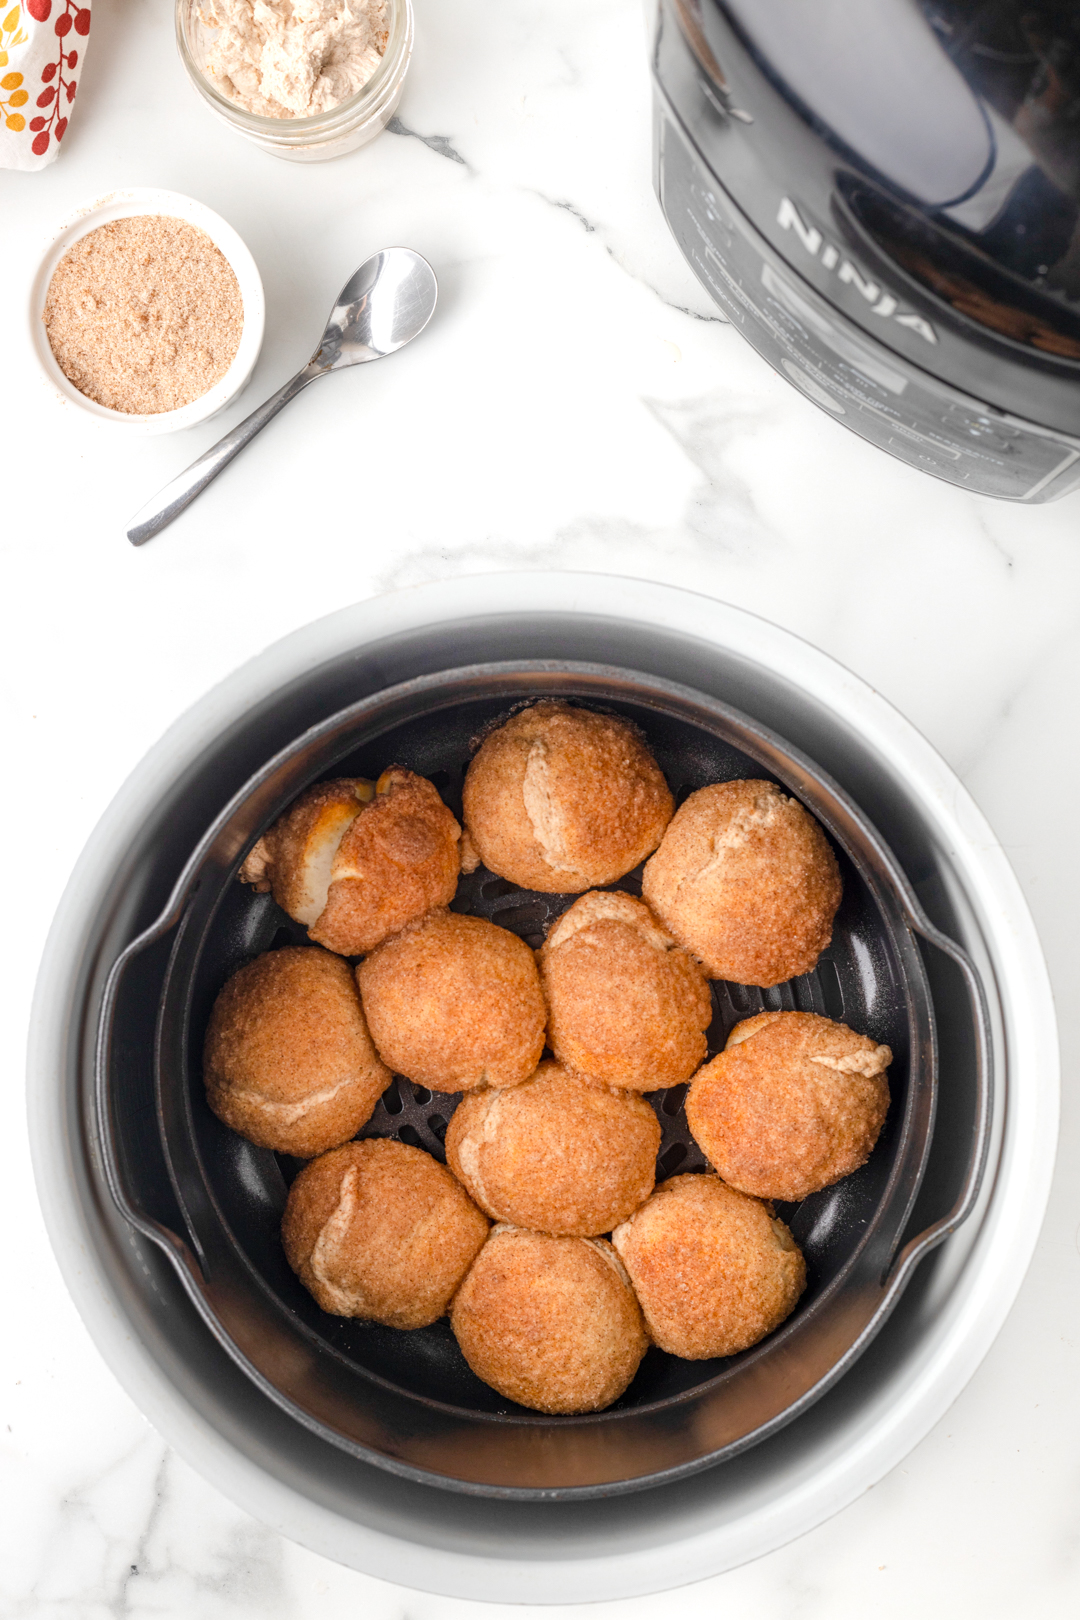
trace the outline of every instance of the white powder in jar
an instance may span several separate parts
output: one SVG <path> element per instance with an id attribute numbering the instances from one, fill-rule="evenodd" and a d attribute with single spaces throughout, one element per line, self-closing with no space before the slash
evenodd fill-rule
<path id="1" fill-rule="evenodd" d="M 204 24 L 218 32 L 205 69 L 221 92 L 249 113 L 276 118 L 309 117 L 333 108 L 358 93 L 376 72 L 388 40 L 387 0 L 212 0 L 199 15 Z"/>

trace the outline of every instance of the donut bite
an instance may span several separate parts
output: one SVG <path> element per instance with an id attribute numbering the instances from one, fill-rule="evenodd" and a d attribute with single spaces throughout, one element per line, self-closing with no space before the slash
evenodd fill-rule
<path id="1" fill-rule="evenodd" d="M 457 1293 L 451 1309 L 451 1326 L 466 1360 L 476 1375 L 504 1396 L 534 1410 L 551 1414 L 585 1413 L 604 1409 L 625 1392 L 649 1343 L 641 1311 L 621 1263 L 611 1244 L 602 1239 L 552 1236 L 502 1225 L 495 1227 Z"/>
<path id="2" fill-rule="evenodd" d="M 522 1084 L 497 1091 L 485 1089 L 465 1097 L 452 1114 L 445 1141 L 448 1163 L 479 1206 L 495 1219 L 555 1235 L 591 1236 L 607 1232 L 642 1204 L 652 1190 L 662 1131 L 651 1107 L 640 1097 L 590 1085 L 549 1060 Z"/>
<path id="3" fill-rule="evenodd" d="M 675 814 L 658 849 L 645 866 L 642 894 L 663 925 L 702 962 L 710 978 L 769 988 L 810 971 L 831 938 L 833 920 L 841 897 L 841 880 L 835 856 L 818 822 L 797 802 L 768 780 L 744 780 L 712 784 L 691 794 Z"/>
<path id="4" fill-rule="evenodd" d="M 290 1188 L 282 1225 L 282 1237 L 289 1265 L 323 1310 L 340 1316 L 364 1318 L 403 1330 L 427 1326 L 446 1313 L 449 1303 L 488 1235 L 488 1221 L 446 1168 L 422 1150 L 390 1140 L 372 1139 L 349 1143 L 318 1158 L 302 1170 Z"/>
<path id="5" fill-rule="evenodd" d="M 203 1068 L 207 1099 L 213 1112 L 227 1125 L 257 1145 L 301 1157 L 311 1157 L 348 1140 L 368 1119 L 392 1076 L 377 1055 L 368 1032 L 352 973 L 341 958 L 314 947 L 292 947 L 260 955 L 229 978 L 215 1001 L 205 1038 Z"/>
<path id="6" fill-rule="evenodd" d="M 728 1187 L 715 1175 L 687 1174 L 665 1181 L 636 1214 L 612 1233 L 612 1240 L 639 1299 L 652 1341 L 671 1354 L 692 1360 L 732 1355 L 757 1343 L 787 1319 L 805 1288 L 806 1274 L 804 1258 L 785 1224 L 771 1215 L 764 1203 Z"/>
<path id="7" fill-rule="evenodd" d="M 441 911 L 380 946 L 355 970 L 369 1027 L 381 1057 L 394 1071 L 434 1091 L 453 1093 L 484 1085 L 499 1087 L 518 1083 L 533 1073 L 543 1049 L 546 1013 L 534 952 L 517 936 L 482 918 Z"/>
<path id="8" fill-rule="evenodd" d="M 240 870 L 239 879 L 272 896 L 293 919 L 307 926 L 311 939 L 342 955 L 355 955 L 372 950 L 381 941 L 454 897 L 460 868 L 460 827 L 431 782 L 402 767 L 392 766 L 375 783 L 351 778 L 317 784 L 302 795 L 254 846 Z"/>
<path id="9" fill-rule="evenodd" d="M 732 1187 L 763 1198 L 797 1201 L 836 1182 L 864 1164 L 875 1146 L 889 1107 L 888 1066 L 893 1059 L 890 1048 L 825 1017 L 801 1012 L 765 1012 L 734 1027 L 724 1050 L 694 1079 L 686 1098 L 686 1117 L 692 1135 L 720 1176 Z"/>
<path id="10" fill-rule="evenodd" d="M 464 784 L 464 815 L 469 842 L 489 870 L 529 890 L 573 894 L 610 883 L 632 870 L 659 842 L 675 808 L 664 777 L 636 728 L 624 720 L 547 699 L 522 710 L 486 736 L 468 768 Z"/>
<path id="11" fill-rule="evenodd" d="M 539 957 L 549 1016 L 549 1045 L 561 1062 L 594 1082 L 643 1092 L 667 1087 L 687 1081 L 706 1057 L 706 1033 L 712 1017 L 711 993 L 702 968 L 654 918 L 645 903 L 621 892 L 588 892 L 553 923 Z"/>

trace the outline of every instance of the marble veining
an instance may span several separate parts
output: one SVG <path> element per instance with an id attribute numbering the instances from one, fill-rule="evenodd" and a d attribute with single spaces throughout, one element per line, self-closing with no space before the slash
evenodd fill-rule
<path id="1" fill-rule="evenodd" d="M 425 146 L 439 155 L 468 168 L 466 160 L 453 146 L 447 137 L 439 135 L 425 135 L 406 126 L 399 117 L 395 116 L 388 122 L 387 133 L 418 140 Z"/>

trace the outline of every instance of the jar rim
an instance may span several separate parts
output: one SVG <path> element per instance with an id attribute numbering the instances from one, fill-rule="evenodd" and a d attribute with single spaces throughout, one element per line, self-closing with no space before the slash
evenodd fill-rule
<path id="1" fill-rule="evenodd" d="M 404 70 L 411 52 L 413 20 L 411 0 L 385 0 L 389 16 L 389 27 L 386 47 L 372 77 L 352 96 L 332 107 L 306 117 L 275 117 L 251 113 L 215 87 L 196 62 L 187 38 L 186 20 L 198 9 L 201 0 L 176 0 L 175 14 L 177 46 L 182 61 L 194 85 L 216 111 L 240 128 L 261 138 L 289 142 L 291 136 L 310 137 L 366 111 L 367 107 L 376 105 L 382 94 L 393 87 Z"/>

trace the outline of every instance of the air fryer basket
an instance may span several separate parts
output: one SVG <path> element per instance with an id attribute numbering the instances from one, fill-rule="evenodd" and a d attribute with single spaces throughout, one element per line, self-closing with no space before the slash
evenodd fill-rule
<path id="1" fill-rule="evenodd" d="M 585 664 L 505 663 L 444 672 L 380 692 L 316 726 L 268 764 L 227 806 L 194 854 L 163 917 L 125 951 L 113 971 L 102 1015 L 98 1073 L 99 1127 L 111 1192 L 126 1218 L 168 1252 L 206 1322 L 250 1377 L 293 1416 L 347 1451 L 413 1478 L 473 1492 L 527 1498 L 603 1494 L 657 1483 L 731 1457 L 795 1416 L 843 1374 L 881 1325 L 919 1258 L 961 1221 L 974 1200 L 983 1158 L 989 1084 L 983 1039 L 981 1110 L 965 1184 L 954 1211 L 900 1248 L 930 1146 L 937 1086 L 934 1016 L 916 934 L 947 953 L 961 969 L 983 1030 L 979 984 L 963 953 L 924 919 L 902 872 L 855 806 L 799 752 L 733 709 L 656 677 Z M 845 883 L 832 944 L 814 973 L 771 992 L 716 984 L 709 1054 L 720 1049 L 732 1024 L 764 1007 L 798 1008 L 837 1017 L 893 1047 L 892 1106 L 879 1144 L 865 1167 L 835 1187 L 781 1210 L 806 1253 L 810 1286 L 791 1320 L 759 1346 L 736 1357 L 692 1364 L 651 1349 L 625 1397 L 605 1413 L 576 1418 L 539 1416 L 505 1401 L 471 1374 L 445 1321 L 410 1334 L 322 1314 L 286 1265 L 277 1233 L 288 1184 L 300 1164 L 254 1147 L 222 1126 L 206 1107 L 200 1072 L 201 1045 L 212 1002 L 226 977 L 253 954 L 307 937 L 273 902 L 234 881 L 239 864 L 254 840 L 306 784 L 329 775 L 374 775 L 394 761 L 433 778 L 455 813 L 472 740 L 488 722 L 538 695 L 563 697 L 625 715 L 640 725 L 678 798 L 709 781 L 752 775 L 774 778 L 806 803 L 832 836 Z M 462 881 L 454 907 L 489 917 L 534 943 L 573 897 L 527 894 L 482 869 Z M 442 1157 L 442 1138 L 456 1098 L 436 1097 L 398 1077 L 361 1135 L 397 1136 Z M 111 1039 L 118 999 L 160 992 L 152 1096 L 145 1053 L 123 1052 Z M 679 1088 L 653 1097 L 663 1132 L 657 1177 L 705 1167 L 686 1128 Z M 162 1137 L 173 1187 L 140 1176 L 142 1132 Z M 638 892 L 640 873 L 615 886 Z"/>

